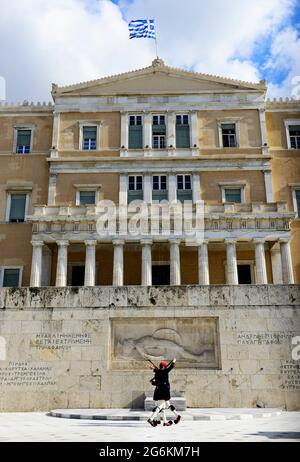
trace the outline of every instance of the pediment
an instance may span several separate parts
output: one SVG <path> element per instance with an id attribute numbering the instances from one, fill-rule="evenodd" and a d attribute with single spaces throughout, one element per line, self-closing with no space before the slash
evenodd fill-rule
<path id="1" fill-rule="evenodd" d="M 163 64 L 153 65 L 140 70 L 127 73 L 69 86 L 65 87 L 58 87 L 53 84 L 52 93 L 54 98 L 58 96 L 100 96 L 129 95 L 189 94 L 221 92 L 236 90 L 258 90 L 265 91 L 265 82 L 255 83 L 242 82 L 242 81 L 213 76 L 172 68 Z"/>

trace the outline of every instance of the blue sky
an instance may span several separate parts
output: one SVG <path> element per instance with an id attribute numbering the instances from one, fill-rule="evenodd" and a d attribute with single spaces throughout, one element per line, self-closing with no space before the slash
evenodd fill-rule
<path id="1" fill-rule="evenodd" d="M 300 84 L 300 30 L 300 0 L 219 0 L 186 0 L 180 3 L 175 0 L 49 0 L 11 0 L 3 5 L 0 17 L 0 76 L 6 80 L 7 100 L 50 100 L 51 82 L 65 85 L 93 79 L 150 65 L 155 55 L 155 47 L 152 40 L 143 39 L 129 40 L 127 23 L 131 19 L 156 17 L 160 56 L 171 66 L 250 81 L 267 80 L 270 97 L 300 96 Z"/>

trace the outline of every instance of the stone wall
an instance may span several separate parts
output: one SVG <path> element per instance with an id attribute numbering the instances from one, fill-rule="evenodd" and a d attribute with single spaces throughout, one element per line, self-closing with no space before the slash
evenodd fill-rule
<path id="1" fill-rule="evenodd" d="M 152 374 L 145 359 L 152 358 L 157 362 L 159 357 L 170 359 L 175 356 L 178 360 L 176 369 L 171 373 L 171 383 L 173 391 L 184 391 L 188 407 L 251 407 L 255 406 L 278 407 L 294 410 L 300 408 L 300 359 L 292 359 L 292 338 L 300 335 L 300 286 L 230 286 L 140 287 L 130 286 L 117 288 L 109 287 L 79 288 L 0 289 L 0 411 L 44 411 L 55 408 L 94 408 L 143 407 L 144 392 L 153 389 L 149 382 Z"/>

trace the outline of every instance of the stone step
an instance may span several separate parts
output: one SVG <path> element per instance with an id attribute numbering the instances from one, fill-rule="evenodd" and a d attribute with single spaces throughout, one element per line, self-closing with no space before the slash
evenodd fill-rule
<path id="1" fill-rule="evenodd" d="M 187 411 L 180 412 L 182 416 L 182 421 L 203 421 L 236 420 L 276 418 L 282 414 L 282 410 L 269 408 L 262 409 L 252 408 L 241 409 L 229 408 L 224 409 L 218 408 L 203 409 L 197 408 L 188 408 Z M 141 421 L 145 422 L 149 417 L 149 413 L 143 410 L 131 409 L 56 409 L 49 412 L 47 415 L 53 417 L 72 419 L 100 420 L 111 421 Z M 169 411 L 167 411 L 167 418 L 174 419 L 173 414 Z"/>

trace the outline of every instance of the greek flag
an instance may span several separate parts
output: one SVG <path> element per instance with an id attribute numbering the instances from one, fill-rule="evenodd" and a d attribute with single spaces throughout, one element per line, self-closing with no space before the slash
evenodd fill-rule
<path id="1" fill-rule="evenodd" d="M 128 24 L 129 30 L 129 37 L 130 39 L 135 38 L 151 38 L 156 39 L 155 28 L 154 23 L 154 19 L 142 19 L 138 20 L 133 20 Z"/>

